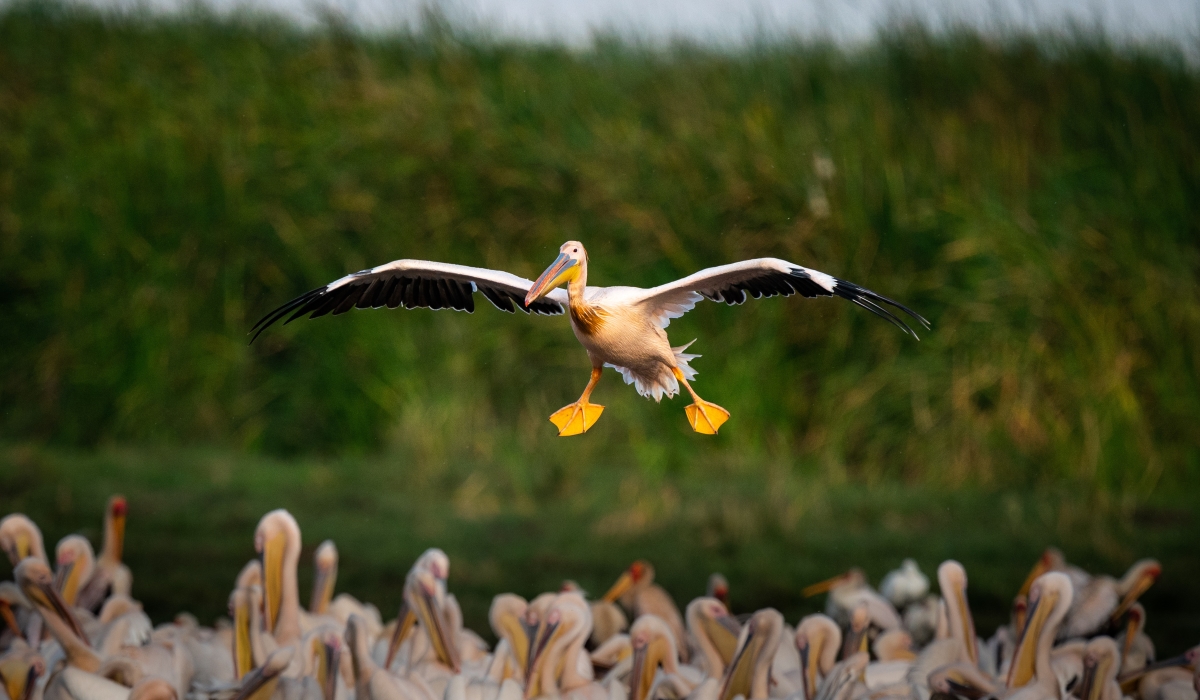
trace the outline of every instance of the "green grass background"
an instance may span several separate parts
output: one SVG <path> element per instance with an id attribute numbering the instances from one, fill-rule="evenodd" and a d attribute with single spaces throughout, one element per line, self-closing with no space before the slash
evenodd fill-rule
<path id="1" fill-rule="evenodd" d="M 709 570 L 731 576 L 736 608 L 774 604 L 792 618 L 818 604 L 798 599 L 798 588 L 856 562 L 876 578 L 911 553 L 930 571 L 947 556 L 967 563 L 982 629 L 991 630 L 1041 547 L 1058 543 L 1071 559 L 1116 575 L 1139 556 L 1160 556 L 1167 571 L 1148 599 L 1152 634 L 1172 648 L 1200 639 L 1196 552 L 1200 486 L 1200 72 L 1169 47 L 1118 47 L 1095 35 L 992 37 L 900 27 L 855 50 L 776 38 L 722 50 L 687 44 L 653 47 L 602 35 L 587 49 L 507 42 L 457 30 L 433 15 L 414 31 L 365 36 L 333 21 L 308 32 L 267 17 L 119 17 L 44 3 L 0 5 L 0 511 L 23 510 L 40 521 L 51 544 L 70 530 L 96 534 L 104 498 L 119 489 L 132 499 L 128 553 L 139 594 L 158 618 L 183 609 L 218 614 L 263 511 L 285 505 L 300 517 L 308 551 L 325 536 L 340 543 L 344 588 L 390 608 L 412 557 L 434 543 L 448 550 L 469 623 L 481 628 L 489 596 L 504 589 L 531 594 L 571 576 L 597 593 L 636 555 L 656 561 L 662 581 L 683 601 L 700 592 Z M 535 276 L 570 237 L 588 245 L 591 283 L 651 285 L 743 257 L 779 255 L 901 299 L 934 323 L 919 343 L 841 300 L 769 299 L 734 308 L 705 303 L 669 327 L 675 343 L 697 338 L 698 391 L 734 414 L 717 438 L 697 437 L 684 424 L 683 401 L 645 402 L 609 372 L 594 396 L 608 411 L 586 437 L 558 441 L 546 417 L 581 391 L 589 366 L 563 318 L 512 317 L 482 304 L 477 312 L 362 311 L 271 330 L 251 347 L 245 332 L 260 315 L 293 296 L 349 272 L 403 256 L 451 261 Z"/>

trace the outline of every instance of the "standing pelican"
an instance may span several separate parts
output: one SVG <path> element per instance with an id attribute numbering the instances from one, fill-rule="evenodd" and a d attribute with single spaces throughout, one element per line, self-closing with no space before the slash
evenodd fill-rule
<path id="1" fill-rule="evenodd" d="M 126 499 L 120 495 L 114 495 L 109 500 L 104 519 L 104 533 L 101 553 L 96 559 L 95 569 L 79 593 L 76 605 L 88 610 L 97 611 L 110 595 L 131 595 L 132 577 L 130 570 L 122 561 L 127 505 Z"/>
<path id="2" fill-rule="evenodd" d="M 840 296 L 884 318 L 916 338 L 910 326 L 880 304 L 888 304 L 906 313 L 927 329 L 930 323 L 907 307 L 863 287 L 781 259 L 761 258 L 706 269 L 671 283 L 652 288 L 587 286 L 588 255 L 580 241 L 569 241 L 561 246 L 558 257 L 535 282 L 501 271 L 419 260 L 399 260 L 346 276 L 295 298 L 262 317 L 251 330 L 255 338 L 271 325 L 287 316 L 286 323 L 305 315 L 314 318 L 331 313 L 336 315 L 354 308 L 450 308 L 472 312 L 476 290 L 503 311 L 515 310 L 555 316 L 569 310 L 572 329 L 592 362 L 591 377 L 580 398 L 549 417 L 563 437 L 587 432 L 599 418 L 604 407 L 589 400 L 605 366 L 615 369 L 643 396 L 658 400 L 678 394 L 681 382 L 694 401 L 685 411 L 694 431 L 713 435 L 730 416 L 726 410 L 699 397 L 688 382 L 697 374 L 688 363 L 699 356 L 684 352 L 691 343 L 672 348 L 665 331 L 671 320 L 684 314 L 704 299 L 737 305 L 752 297 L 800 294 L 805 297 Z M 566 292 L 556 289 L 566 283 Z"/>
<path id="3" fill-rule="evenodd" d="M 648 561 L 638 560 L 633 563 L 618 579 L 603 596 L 603 601 L 612 602 L 618 600 L 637 617 L 647 614 L 656 615 L 669 625 L 676 639 L 676 646 L 682 661 L 687 662 L 690 656 L 687 650 L 687 636 L 682 617 L 670 594 L 654 583 L 654 568 Z"/>
<path id="4" fill-rule="evenodd" d="M 1011 663 L 1007 679 L 1007 688 L 1012 691 L 1007 700 L 1057 700 L 1059 696 L 1059 685 L 1051 664 L 1051 649 L 1059 628 L 1071 605 L 1073 597 L 1073 587 L 1069 578 L 1063 573 L 1051 572 L 1042 575 L 1032 583 L 1029 593 L 1030 605 L 1027 622 L 1019 640 Z"/>

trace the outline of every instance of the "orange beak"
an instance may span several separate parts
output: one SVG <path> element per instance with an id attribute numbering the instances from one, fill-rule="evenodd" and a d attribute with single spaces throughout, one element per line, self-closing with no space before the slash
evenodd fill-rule
<path id="1" fill-rule="evenodd" d="M 564 283 L 574 279 L 578 274 L 579 262 L 571 258 L 564 253 L 560 253 L 556 259 L 539 277 L 529 291 L 525 299 L 526 306 L 543 297 L 553 289 Z"/>

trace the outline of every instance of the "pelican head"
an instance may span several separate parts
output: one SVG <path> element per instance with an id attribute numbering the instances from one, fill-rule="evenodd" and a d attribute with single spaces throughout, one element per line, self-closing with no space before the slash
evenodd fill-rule
<path id="1" fill-rule="evenodd" d="M 621 598 L 635 587 L 650 585 L 654 578 L 654 568 L 650 563 L 644 560 L 638 560 L 633 563 L 618 579 L 604 595 L 602 600 L 611 603 Z"/>
<path id="2" fill-rule="evenodd" d="M 456 673 L 462 669 L 453 629 L 447 617 L 445 606 L 446 596 L 444 579 L 438 578 L 431 569 L 414 567 L 408 576 L 404 590 L 405 601 L 427 633 L 436 656 L 441 663 L 450 668 Z"/>
<path id="3" fill-rule="evenodd" d="M 676 673 L 678 669 L 678 656 L 673 634 L 669 626 L 660 618 L 653 615 L 642 615 L 635 622 L 630 630 L 630 642 L 632 649 L 632 667 L 630 675 L 630 700 L 646 700 L 650 698 L 658 667 L 661 665 L 666 673 Z"/>
<path id="4" fill-rule="evenodd" d="M 1029 606 L 1026 625 L 1020 634 L 1010 667 L 1007 685 L 1010 689 L 1022 687 L 1034 679 L 1039 654 L 1048 659 L 1049 649 L 1059 626 L 1073 599 L 1073 588 L 1069 578 L 1060 572 L 1049 572 L 1037 578 L 1031 586 L 1029 594 Z"/>
<path id="5" fill-rule="evenodd" d="M 947 607 L 947 620 L 952 625 L 951 636 L 959 640 L 962 649 L 972 663 L 978 662 L 978 650 L 973 619 L 967 600 L 967 575 L 964 567 L 956 560 L 947 560 L 938 567 L 937 576 L 943 599 Z"/>
<path id="6" fill-rule="evenodd" d="M 1124 615 L 1143 593 L 1153 585 L 1161 574 L 1162 570 L 1161 564 L 1157 560 L 1151 559 L 1146 559 L 1137 562 L 1132 566 L 1118 584 L 1118 590 L 1122 595 L 1121 601 L 1111 615 L 1111 621 L 1115 623 Z"/>
<path id="7" fill-rule="evenodd" d="M 266 630 L 275 632 L 283 603 L 284 577 L 287 572 L 295 572 L 301 545 L 301 533 L 298 524 L 288 511 L 279 508 L 264 515 L 257 527 L 255 535 L 255 548 L 262 560 L 263 591 Z"/>
<path id="8" fill-rule="evenodd" d="M 314 551 L 314 579 L 310 609 L 313 614 L 324 614 L 328 612 L 328 608 L 335 588 L 339 558 L 335 543 L 331 540 L 326 540 Z"/>
<path id="9" fill-rule="evenodd" d="M 524 598 L 510 593 L 495 595 L 489 611 L 489 622 L 498 639 L 508 640 L 515 658 L 517 667 L 524 671 L 527 663 L 531 632 L 525 621 L 528 604 Z"/>
<path id="10" fill-rule="evenodd" d="M 808 700 L 813 700 L 816 696 L 820 678 L 828 674 L 835 664 L 842 638 L 841 628 L 830 617 L 819 613 L 804 617 L 796 627 L 795 642 L 800 659 L 800 664 L 804 685 L 804 697 Z"/>
<path id="11" fill-rule="evenodd" d="M 79 535 L 70 535 L 61 539 L 56 548 L 56 564 L 55 587 L 68 605 L 74 605 L 79 590 L 91 575 L 94 568 L 95 560 L 93 549 L 87 539 Z"/>
<path id="12" fill-rule="evenodd" d="M 0 681 L 7 692 L 10 700 L 28 700 L 32 697 L 39 678 L 45 674 L 46 669 L 43 657 L 27 645 L 15 645 L 0 658 Z"/>
<path id="13" fill-rule="evenodd" d="M 742 629 L 735 655 L 723 677 L 718 697 L 722 700 L 731 700 L 739 695 L 756 700 L 768 696 L 769 669 L 780 642 L 783 628 L 783 616 L 775 609 L 764 609 L 755 613 Z"/>
<path id="14" fill-rule="evenodd" d="M 582 244 L 577 241 L 568 241 L 561 246 L 559 255 L 556 259 L 539 277 L 531 288 L 525 299 L 526 306 L 542 298 L 552 290 L 560 285 L 574 281 L 584 276 L 586 271 L 587 254 Z"/>
<path id="15" fill-rule="evenodd" d="M 53 576 L 46 563 L 35 557 L 28 557 L 19 564 L 14 571 L 14 577 L 23 594 L 38 610 L 47 621 L 60 621 L 81 640 L 87 639 L 82 629 L 55 587 Z"/>
<path id="16" fill-rule="evenodd" d="M 46 560 L 41 531 L 33 521 L 23 514 L 13 513 L 0 520 L 0 547 L 7 555 L 11 564 L 15 567 L 24 559 L 31 556 Z"/>
<path id="17" fill-rule="evenodd" d="M 709 670 L 711 675 L 719 675 L 733 658 L 741 628 L 740 623 L 730 614 L 726 605 L 715 597 L 702 597 L 694 600 L 687 606 L 685 614 L 688 630 L 700 641 L 701 646 L 710 645 L 717 658 L 711 658 L 709 664 L 717 667 Z"/>
<path id="18" fill-rule="evenodd" d="M 562 593 L 557 596 L 545 612 L 531 643 L 525 693 L 526 700 L 547 692 L 548 688 L 542 685 L 543 670 L 547 663 L 553 662 L 551 669 L 556 676 L 562 671 L 556 666 L 562 659 L 562 651 L 572 643 L 590 635 L 592 626 L 590 609 L 582 596 L 576 593 Z"/>

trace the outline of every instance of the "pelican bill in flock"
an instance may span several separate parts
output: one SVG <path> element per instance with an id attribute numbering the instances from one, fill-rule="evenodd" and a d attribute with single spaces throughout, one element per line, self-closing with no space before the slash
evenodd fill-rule
<path id="1" fill-rule="evenodd" d="M 672 319 L 680 317 L 704 299 L 736 305 L 752 298 L 799 294 L 805 297 L 836 296 L 852 302 L 891 322 L 916 339 L 914 330 L 884 305 L 899 309 L 928 329 L 928 320 L 901 304 L 870 290 L 819 271 L 776 258 L 760 258 L 706 269 L 682 279 L 650 289 L 624 286 L 604 287 L 588 286 L 588 255 L 582 244 L 571 240 L 561 246 L 558 257 L 535 282 L 502 271 L 429 261 L 403 259 L 348 275 L 298 297 L 265 315 L 251 328 L 252 340 L 277 321 L 344 313 L 354 308 L 416 308 L 474 310 L 474 292 L 479 292 L 499 309 L 554 316 L 568 311 L 573 331 L 592 362 L 591 376 L 580 398 L 550 416 L 562 437 L 584 433 L 596 423 L 605 407 L 589 402 L 604 367 L 613 368 L 643 396 L 656 400 L 677 395 L 681 383 L 694 402 L 685 409 L 690 426 L 698 433 L 714 434 L 729 417 L 727 410 L 698 396 L 690 383 L 697 373 L 688 363 L 699 356 L 685 352 L 692 343 L 671 347 L 665 330 Z"/>

